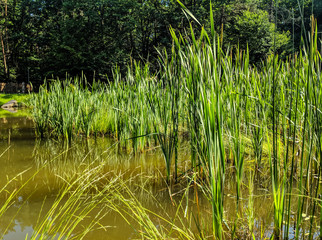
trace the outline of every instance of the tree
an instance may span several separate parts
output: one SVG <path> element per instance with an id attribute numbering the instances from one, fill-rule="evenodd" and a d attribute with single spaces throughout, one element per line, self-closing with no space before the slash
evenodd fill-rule
<path id="1" fill-rule="evenodd" d="M 42 81 L 47 77 L 56 76 L 65 77 L 66 72 L 72 75 L 77 75 L 84 73 L 90 80 L 94 74 L 98 77 L 111 76 L 111 69 L 117 65 L 125 71 L 131 59 L 156 63 L 158 56 L 158 50 L 163 48 L 170 49 L 172 45 L 172 39 L 169 32 L 170 26 L 182 35 L 189 34 L 189 24 L 193 24 L 196 35 L 200 29 L 191 19 L 187 19 L 176 0 L 26 0 L 1 0 L 0 31 L 1 52 L 0 63 L 0 79 L 26 81 L 29 75 L 32 81 Z M 271 52 L 274 44 L 279 53 L 290 51 L 291 47 L 287 45 L 292 27 L 293 21 L 295 25 L 295 42 L 300 44 L 301 34 L 306 33 L 304 26 L 309 31 L 309 16 L 312 11 L 312 0 L 301 0 L 299 9 L 297 0 L 279 0 L 277 5 L 273 0 L 216 0 L 213 5 L 216 30 L 220 32 L 223 25 L 225 46 L 238 46 L 245 50 L 248 44 L 253 62 L 257 62 Z M 209 28 L 209 0 L 184 0 L 182 1 L 205 28 Z M 321 1 L 314 0 L 313 11 L 318 20 L 321 19 Z M 303 23 L 298 19 L 300 15 L 305 17 Z M 294 18 L 292 12 L 294 8 Z"/>
<path id="2" fill-rule="evenodd" d="M 257 8 L 257 6 L 253 4 L 241 3 L 234 3 L 226 6 L 224 15 L 223 13 L 224 42 L 226 46 L 233 46 L 238 47 L 243 50 L 249 49 L 250 55 L 250 61 L 254 63 L 258 62 L 266 56 L 274 51 L 278 51 L 282 55 L 287 48 L 290 37 L 288 32 L 281 32 L 276 29 L 275 24 L 271 22 L 268 12 Z"/>

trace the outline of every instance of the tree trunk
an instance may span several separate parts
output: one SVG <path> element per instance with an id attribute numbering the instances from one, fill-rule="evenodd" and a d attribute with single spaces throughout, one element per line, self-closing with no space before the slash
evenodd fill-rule
<path id="1" fill-rule="evenodd" d="M 4 67 L 4 72 L 7 80 L 9 80 L 10 72 L 9 74 L 8 60 L 8 56 L 10 52 L 9 49 L 8 36 L 7 17 L 8 15 L 7 0 L 3 0 L 5 1 L 1 3 L 5 4 L 4 5 L 4 12 L 2 12 L 2 16 L 5 19 L 4 26 L 1 26 L 0 31 L 0 38 L 2 50 Z"/>
<path id="2" fill-rule="evenodd" d="M 0 30 L 0 37 L 2 49 L 3 59 L 4 67 L 4 71 L 6 78 L 8 78 L 8 74 L 7 61 L 6 53 L 3 39 L 3 35 L 2 28 Z"/>

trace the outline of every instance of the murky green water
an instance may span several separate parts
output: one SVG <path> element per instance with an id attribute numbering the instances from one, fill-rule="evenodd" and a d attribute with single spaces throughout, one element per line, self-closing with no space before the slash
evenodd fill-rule
<path id="1" fill-rule="evenodd" d="M 5 240 L 12 240 L 25 239 L 26 234 L 31 235 L 38 220 L 51 208 L 62 185 L 61 177 L 66 178 L 90 164 L 99 164 L 104 162 L 104 171 L 113 175 L 122 174 L 122 178 L 126 179 L 133 178 L 133 190 L 137 186 L 143 186 L 146 191 L 135 191 L 136 197 L 149 209 L 162 215 L 165 211 L 169 216 L 174 216 L 178 208 L 173 206 L 169 192 L 162 176 L 165 172 L 163 158 L 160 149 L 151 149 L 141 154 L 126 153 L 117 147 L 114 140 L 107 138 L 100 138 L 88 140 L 80 139 L 70 146 L 58 140 L 40 140 L 35 138 L 32 119 L 26 117 L 13 117 L 0 118 L 0 188 L 20 173 L 25 172 L 15 180 L 0 195 L 0 201 L 5 201 L 9 193 L 17 189 L 27 180 L 37 172 L 28 185 L 23 188 L 16 197 L 14 204 L 0 217 L 0 232 Z M 263 232 L 263 237 L 268 237 L 272 233 L 273 221 L 273 201 L 270 193 L 262 184 L 254 185 L 253 197 L 253 208 L 249 208 L 249 191 L 246 186 L 243 191 L 243 197 L 240 206 L 243 220 L 247 221 L 253 213 L 254 230 L 258 233 Z M 129 239 L 137 237 L 131 227 L 116 213 L 111 211 L 102 219 L 101 223 L 109 228 L 97 230 L 88 234 L 85 239 Z M 236 214 L 236 204 L 234 179 L 228 177 L 225 192 L 225 219 L 234 221 Z M 205 227 L 211 227 L 211 210 L 208 200 L 200 192 L 199 197 L 199 209 L 202 213 Z M 181 166 L 181 171 L 189 171 L 189 143 L 182 143 L 179 151 Z M 182 190 L 184 186 L 173 187 L 172 198 L 178 202 L 182 196 Z M 190 195 L 189 208 L 193 214 L 197 214 L 195 195 L 192 190 Z M 84 219 L 82 224 L 90 223 L 91 219 Z M 294 238 L 294 232 L 291 228 L 290 238 Z M 94 215 L 101 209 L 95 209 L 92 214 Z M 297 201 L 293 200 L 292 205 L 296 206 Z M 151 192 L 155 198 L 150 197 Z M 154 201 L 158 198 L 158 204 Z"/>
<path id="2" fill-rule="evenodd" d="M 172 206 L 168 191 L 160 177 L 164 168 L 161 152 L 157 149 L 152 149 L 142 154 L 129 154 L 119 149 L 113 140 L 108 138 L 102 138 L 87 140 L 81 139 L 70 146 L 58 140 L 40 140 L 35 138 L 32 119 L 25 117 L 9 117 L 0 119 L 0 165 L 0 187 L 3 187 L 6 182 L 23 172 L 22 176 L 18 178 L 6 188 L 11 193 L 37 172 L 29 184 L 20 191 L 13 206 L 8 209 L 0 219 L 0 233 L 7 233 L 2 237 L 7 240 L 12 239 L 25 239 L 26 234 L 31 235 L 33 227 L 41 216 L 50 209 L 62 185 L 62 181 L 58 176 L 67 178 L 77 172 L 81 172 L 83 167 L 92 164 L 104 162 L 104 171 L 114 176 L 121 174 L 124 179 L 135 178 L 135 185 L 141 185 L 157 194 L 164 209 L 168 209 L 170 214 L 176 210 Z M 111 212 L 101 221 L 104 226 L 110 226 L 105 230 L 99 230 L 88 234 L 86 239 L 128 239 L 134 236 L 134 231 L 118 214 Z M 160 206 L 141 193 L 137 193 L 139 198 L 154 211 L 160 211 Z M 185 148 L 181 150 L 181 159 L 185 158 L 189 160 L 189 156 L 185 154 Z M 6 200 L 7 195 L 4 191 L 0 197 L 1 202 Z M 81 223 L 86 225 L 86 221 L 92 221 L 88 219 Z M 94 216 L 99 209 L 93 211 Z"/>

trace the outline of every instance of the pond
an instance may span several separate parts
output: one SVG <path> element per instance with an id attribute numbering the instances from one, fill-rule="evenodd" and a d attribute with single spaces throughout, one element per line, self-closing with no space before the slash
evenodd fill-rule
<path id="1" fill-rule="evenodd" d="M 110 138 L 82 139 L 76 140 L 70 145 L 56 139 L 39 139 L 35 137 L 33 121 L 29 116 L 17 117 L 12 113 L 12 116 L 0 118 L 0 188 L 3 188 L 10 179 L 15 180 L 0 193 L 0 201 L 5 202 L 11 192 L 21 188 L 15 197 L 13 203 L 0 217 L 0 231 L 4 240 L 24 239 L 34 233 L 36 224 L 45 217 L 55 203 L 63 184 L 61 179 L 66 179 L 76 173 L 81 172 L 84 166 L 97 166 L 104 163 L 103 172 L 108 173 L 105 177 L 119 175 L 124 181 L 131 179 L 128 185 L 138 200 L 146 209 L 161 216 L 165 216 L 171 219 L 178 215 L 178 203 L 182 205 L 183 211 L 179 213 L 183 219 L 188 219 L 185 213 L 190 212 L 190 220 L 202 216 L 204 229 L 211 229 L 211 206 L 206 195 L 199 189 L 197 198 L 193 187 L 187 191 L 187 180 L 168 187 L 164 179 L 165 168 L 161 150 L 156 147 L 147 150 L 143 153 L 133 154 L 120 149 L 115 140 Z M 273 201 L 270 192 L 263 183 L 255 182 L 252 191 L 247 187 L 243 188 L 239 214 L 240 221 L 245 221 L 244 226 L 248 226 L 247 220 L 253 226 L 253 230 L 259 238 L 267 238 L 271 236 L 273 227 Z M 100 223 L 103 227 L 87 233 L 85 239 L 134 239 L 138 237 L 133 227 L 128 224 L 117 211 L 110 210 L 100 219 Z M 226 222 L 234 222 L 237 216 L 234 177 L 228 177 L 226 181 L 224 206 Z M 182 176 L 189 171 L 190 161 L 189 142 L 181 141 L 179 151 L 180 172 Z M 82 219 L 81 225 L 90 225 L 92 220 L 102 209 L 96 206 L 86 218 Z M 198 232 L 198 224 L 190 223 L 193 231 Z M 294 239 L 294 229 L 291 228 L 289 238 Z M 296 207 L 297 201 L 294 197 L 291 204 Z M 310 203 L 304 205 L 309 213 Z M 49 238 L 59 239 L 58 235 Z M 318 231 L 313 236 L 318 238 Z M 159 220 L 155 220 L 156 227 Z M 309 220 L 304 216 L 305 222 Z M 76 227 L 75 232 L 80 228 Z"/>

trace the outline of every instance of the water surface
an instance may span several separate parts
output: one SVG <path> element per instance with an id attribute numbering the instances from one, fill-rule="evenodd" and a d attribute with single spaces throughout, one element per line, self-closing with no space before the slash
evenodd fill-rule
<path id="1" fill-rule="evenodd" d="M 136 191 L 135 195 L 144 206 L 150 210 L 161 215 L 175 216 L 178 207 L 174 207 L 173 200 L 177 203 L 181 201 L 185 187 L 185 181 L 169 191 L 164 179 L 165 168 L 162 154 L 159 148 L 152 148 L 143 153 L 135 154 L 121 150 L 112 138 L 85 139 L 81 137 L 69 145 L 58 139 L 38 139 L 35 137 L 33 121 L 28 117 L 17 117 L 13 116 L 0 118 L 0 182 L 1 188 L 11 179 L 22 173 L 24 173 L 14 180 L 0 195 L 0 201 L 5 201 L 9 193 L 21 187 L 24 182 L 32 177 L 31 181 L 23 188 L 15 198 L 15 202 L 0 218 L 0 231 L 3 235 L 3 240 L 10 240 L 25 239 L 26 235 L 30 236 L 33 232 L 38 219 L 42 218 L 51 208 L 62 186 L 61 177 L 65 178 L 81 171 L 84 166 L 104 163 L 104 171 L 112 176 L 121 174 L 124 179 L 134 179 L 130 185 L 137 190 L 140 185 L 143 191 Z M 254 225 L 254 231 L 258 233 L 263 232 L 263 238 L 271 236 L 273 225 L 273 201 L 269 190 L 259 183 L 254 185 L 254 189 L 252 193 L 253 207 L 249 206 L 249 189 L 244 187 L 242 193 L 243 197 L 238 214 L 245 221 L 244 226 L 248 226 L 248 221 Z M 100 229 L 88 234 L 85 239 L 127 239 L 138 238 L 131 227 L 115 212 L 109 211 L 101 222 L 105 226 L 109 226 L 104 230 Z M 188 203 L 189 212 L 196 217 L 198 210 L 202 212 L 205 227 L 211 228 L 211 208 L 207 199 L 200 190 L 198 196 L 198 209 L 196 205 L 196 195 L 191 188 L 188 201 L 183 201 L 183 207 Z M 233 222 L 237 217 L 234 177 L 227 176 L 225 188 L 225 220 Z M 190 163 L 189 148 L 189 143 L 182 142 L 179 149 L 180 173 L 189 172 Z M 294 239 L 294 231 L 291 227 L 289 239 Z M 293 209 L 296 209 L 297 199 L 294 198 L 292 202 Z M 92 219 L 84 219 L 82 224 L 89 224 Z M 307 212 L 310 212 L 310 204 L 307 202 Z M 93 216 L 101 210 L 94 209 Z"/>

